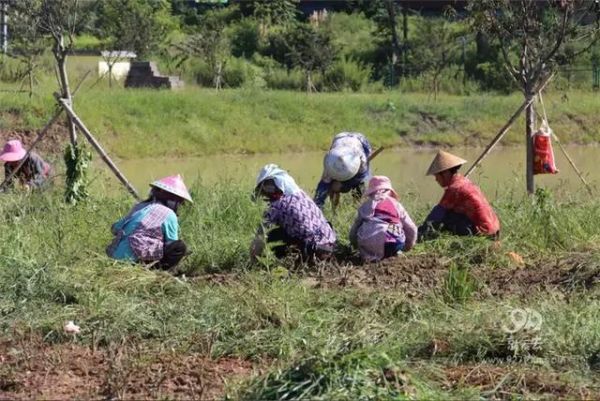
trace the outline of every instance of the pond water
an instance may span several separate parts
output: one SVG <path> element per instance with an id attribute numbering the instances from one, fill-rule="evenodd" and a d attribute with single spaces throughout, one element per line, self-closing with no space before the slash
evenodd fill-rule
<path id="1" fill-rule="evenodd" d="M 256 176 L 260 168 L 267 163 L 275 163 L 288 170 L 303 189 L 312 194 L 322 172 L 322 163 L 324 152 L 245 155 L 224 155 L 190 158 L 139 159 L 118 161 L 118 165 L 143 197 L 147 193 L 148 183 L 157 178 L 177 173 L 181 173 L 188 185 L 198 181 L 205 185 L 209 185 L 221 180 L 241 184 L 251 190 Z M 435 153 L 433 149 L 386 149 L 372 161 L 373 174 L 387 175 L 391 178 L 394 186 L 401 196 L 417 197 L 426 202 L 436 202 L 443 193 L 433 178 L 424 175 Z M 524 148 L 516 147 L 507 147 L 494 150 L 470 176 L 472 180 L 479 184 L 490 199 L 512 193 L 519 197 L 525 192 Z M 577 192 L 584 192 L 583 185 L 559 149 L 555 147 L 555 154 L 559 175 L 536 175 L 536 185 L 552 189 L 559 198 Z M 595 186 L 600 178 L 600 147 L 571 146 L 566 149 L 591 185 Z M 472 163 L 483 149 L 465 148 L 451 151 Z M 117 188 L 116 180 L 112 180 L 109 188 Z"/>

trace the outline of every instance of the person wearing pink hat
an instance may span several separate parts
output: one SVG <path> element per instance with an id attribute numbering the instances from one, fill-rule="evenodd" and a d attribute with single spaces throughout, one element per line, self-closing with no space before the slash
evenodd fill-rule
<path id="1" fill-rule="evenodd" d="M 9 186 L 13 186 L 15 177 L 20 183 L 27 188 L 42 188 L 47 184 L 52 170 L 50 165 L 43 160 L 37 153 L 31 152 L 27 156 L 27 152 L 24 148 L 20 140 L 9 140 L 5 145 L 0 155 L 0 159 L 5 163 L 4 167 L 5 171 L 5 177 L 10 176 L 20 163 L 23 158 L 27 157 L 22 166 L 7 184 Z"/>
<path id="2" fill-rule="evenodd" d="M 366 262 L 372 262 L 396 255 L 400 252 L 410 250 L 414 245 L 417 239 L 417 227 L 403 206 L 398 200 L 398 195 L 394 190 L 388 177 L 382 176 L 373 176 L 370 181 L 366 192 L 367 200 L 359 207 L 356 219 L 350 231 L 350 242 L 358 248 L 362 259 Z"/>
<path id="3" fill-rule="evenodd" d="M 150 184 L 151 188 L 150 194 L 148 199 L 134 206 L 127 215 L 112 225 L 111 231 L 115 237 L 107 249 L 108 256 L 118 260 L 125 260 L 147 264 L 153 262 L 161 269 L 169 269 L 177 265 L 187 252 L 187 248 L 184 242 L 179 239 L 179 228 L 177 214 L 179 206 L 186 201 L 192 202 L 192 199 L 180 175 L 176 175 L 163 178 Z"/>

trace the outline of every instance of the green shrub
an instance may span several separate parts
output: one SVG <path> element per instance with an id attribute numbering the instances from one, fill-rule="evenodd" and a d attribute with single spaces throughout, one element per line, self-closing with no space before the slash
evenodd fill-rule
<path id="1" fill-rule="evenodd" d="M 361 63 L 352 59 L 343 57 L 341 60 L 336 61 L 330 69 L 325 73 L 324 80 L 324 84 L 327 89 L 335 91 L 345 91 L 343 90 L 359 91 L 365 87 L 368 82 L 371 73 L 370 68 L 365 66 Z"/>
<path id="2" fill-rule="evenodd" d="M 273 68 L 266 72 L 265 76 L 265 80 L 268 88 L 273 89 L 296 90 L 302 90 L 304 87 L 304 74 L 299 70 L 295 69 L 291 70 L 287 70 L 283 68 Z"/>
<path id="3" fill-rule="evenodd" d="M 372 33 L 375 29 L 375 25 L 372 19 L 367 18 L 364 14 L 360 13 L 349 14 L 343 13 L 332 13 L 330 17 L 328 27 L 331 29 L 334 43 L 340 50 L 341 56 L 357 60 L 364 63 L 370 62 L 376 49 L 376 43 L 373 39 Z"/>
<path id="4" fill-rule="evenodd" d="M 258 50 L 259 46 L 259 41 L 258 24 L 256 20 L 252 18 L 246 18 L 241 20 L 239 24 L 235 25 L 230 33 L 231 54 L 235 57 L 251 58 Z"/>

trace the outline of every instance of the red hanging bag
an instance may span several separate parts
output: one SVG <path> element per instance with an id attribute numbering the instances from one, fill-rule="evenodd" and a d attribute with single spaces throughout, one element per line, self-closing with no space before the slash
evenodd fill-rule
<path id="1" fill-rule="evenodd" d="M 560 171 L 556 168 L 553 150 L 551 141 L 552 131 L 545 119 L 538 130 L 533 137 L 534 158 L 533 165 L 533 170 L 534 174 L 555 174 Z"/>

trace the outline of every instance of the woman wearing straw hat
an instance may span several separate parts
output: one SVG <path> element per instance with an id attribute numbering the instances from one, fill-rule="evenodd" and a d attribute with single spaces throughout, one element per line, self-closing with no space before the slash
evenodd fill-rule
<path id="1" fill-rule="evenodd" d="M 324 159 L 324 170 L 320 181 L 317 186 L 314 201 L 322 209 L 328 195 L 338 194 L 353 191 L 355 197 L 360 200 L 364 186 L 370 177 L 369 162 L 369 156 L 372 151 L 371 145 L 364 135 L 359 133 L 343 132 L 336 135 L 333 140 L 332 144 Z"/>
<path id="2" fill-rule="evenodd" d="M 191 197 L 180 175 L 176 175 L 163 178 L 150 184 L 151 188 L 150 195 L 148 199 L 138 204 L 124 217 L 112 225 L 111 231 L 116 236 L 107 249 L 107 255 L 115 259 L 144 263 L 155 263 L 159 269 L 168 269 L 175 266 L 186 255 L 187 249 L 185 243 L 179 239 L 178 233 L 179 229 L 177 214 L 179 206 L 186 201 L 192 202 Z"/>
<path id="3" fill-rule="evenodd" d="M 459 157 L 440 150 L 435 157 L 429 168 L 427 175 L 434 175 L 437 182 L 444 190 L 444 194 L 438 205 L 434 207 L 424 222 L 419 228 L 419 239 L 426 239 L 434 237 L 436 231 L 444 231 L 459 235 L 473 235 L 477 234 L 495 237 L 499 234 L 500 224 L 497 216 L 478 186 L 473 183 L 467 178 L 458 173 L 458 169 L 467 161 Z"/>
<path id="4" fill-rule="evenodd" d="M 298 252 L 304 261 L 311 261 L 315 259 L 326 259 L 332 255 L 336 241 L 336 235 L 331 226 L 315 203 L 305 192 L 300 189 L 293 178 L 284 170 L 273 164 L 267 164 L 260 171 L 256 181 L 255 192 L 255 199 L 261 197 L 270 204 L 264 216 L 264 220 L 258 230 L 256 237 L 251 246 L 251 257 L 255 258 L 261 255 L 265 244 L 265 234 L 267 243 L 282 243 L 271 248 L 277 258 L 284 257 L 294 250 Z"/>
<path id="5" fill-rule="evenodd" d="M 4 161 L 5 177 L 9 177 L 26 156 L 26 159 L 19 170 L 18 170 L 7 184 L 9 186 L 14 185 L 14 178 L 17 178 L 20 184 L 29 189 L 36 188 L 42 188 L 48 181 L 52 170 L 50 165 L 43 160 L 37 153 L 31 152 L 27 156 L 27 152 L 24 148 L 20 140 L 9 140 L 5 145 L 0 156 L 0 160 Z"/>
<path id="6" fill-rule="evenodd" d="M 350 240 L 352 244 L 358 247 L 362 259 L 367 262 L 373 262 L 389 257 L 395 256 L 400 252 L 410 250 L 415 244 L 417 237 L 417 228 L 407 212 L 398 201 L 398 195 L 394 190 L 388 177 L 382 176 L 375 176 L 369 181 L 369 185 L 365 195 L 369 198 L 359 208 L 355 221 L 350 231 Z"/>

